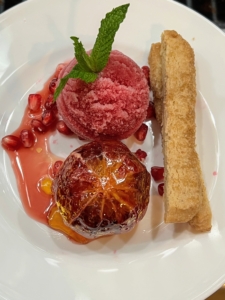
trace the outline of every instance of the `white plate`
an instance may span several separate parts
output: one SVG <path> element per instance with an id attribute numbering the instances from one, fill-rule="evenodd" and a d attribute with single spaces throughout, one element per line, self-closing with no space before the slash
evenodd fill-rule
<path id="1" fill-rule="evenodd" d="M 175 29 L 188 40 L 195 51 L 196 57 L 198 96 L 196 109 L 197 113 L 197 143 L 213 213 L 213 226 L 210 233 L 194 234 L 185 226 L 164 225 L 162 201 L 157 195 L 154 182 L 151 191 L 151 203 L 144 219 L 133 232 L 126 235 L 101 239 L 84 246 L 71 244 L 64 236 L 29 218 L 24 212 L 18 194 L 14 176 L 6 153 L 0 149 L 0 275 L 0 299 L 15 300 L 46 300 L 50 299 L 83 300 L 118 300 L 131 299 L 178 300 L 205 299 L 225 282 L 225 163 L 224 159 L 225 147 L 224 131 L 225 125 L 225 94 L 224 90 L 225 72 L 225 37 L 223 32 L 198 14 L 175 2 L 163 0 L 130 0 L 131 4 L 126 18 L 117 34 L 113 47 L 122 51 L 131 57 L 140 65 L 147 65 L 147 58 L 151 43 L 159 41 L 161 32 L 165 29 Z M 30 0 L 0 15 L 0 110 L 1 118 L 0 129 L 1 137 L 13 131 L 19 124 L 27 100 L 27 95 L 40 89 L 45 81 L 53 72 L 57 64 L 73 57 L 73 48 L 69 36 L 74 35 L 79 36 L 87 49 L 92 47 L 101 20 L 109 10 L 125 2 L 120 0 L 103 1 L 99 0 Z M 162 163 L 162 159 L 159 141 L 156 137 L 153 150 L 151 138 L 146 146 L 149 152 L 148 166 Z"/>

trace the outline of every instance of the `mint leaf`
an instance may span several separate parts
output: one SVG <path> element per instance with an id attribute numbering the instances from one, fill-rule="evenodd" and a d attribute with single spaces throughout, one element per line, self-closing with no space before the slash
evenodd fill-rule
<path id="1" fill-rule="evenodd" d="M 114 9 L 109 13 L 107 13 L 105 18 L 101 22 L 101 27 L 99 28 L 99 32 L 91 54 L 90 58 L 93 64 L 93 69 L 91 69 L 95 72 L 99 72 L 106 66 L 112 47 L 112 45 L 114 41 L 115 35 L 118 30 L 120 25 L 123 21 L 126 15 L 126 13 L 130 4 L 125 4 Z"/>
<path id="2" fill-rule="evenodd" d="M 79 69 L 79 65 L 76 65 L 70 73 L 62 78 L 60 81 L 60 83 L 56 89 L 55 93 L 54 94 L 54 100 L 56 100 L 70 78 L 80 78 L 80 79 L 85 81 L 86 83 L 90 83 L 95 81 L 98 75 L 96 73 L 84 71 Z"/>
<path id="3" fill-rule="evenodd" d="M 90 57 L 86 52 L 81 41 L 76 37 L 70 37 L 74 42 L 74 51 L 77 63 L 70 73 L 61 79 L 60 83 L 57 88 L 54 94 L 54 100 L 56 100 L 59 95 L 66 84 L 69 78 L 78 78 L 88 83 L 95 81 L 98 77 L 97 73 L 101 72 L 106 65 L 108 61 L 110 53 L 112 49 L 112 45 L 114 41 L 115 35 L 118 30 L 120 25 L 123 21 L 126 15 L 128 8 L 130 4 L 125 4 L 113 9 L 112 11 L 106 14 L 105 18 L 101 21 L 101 25 L 99 29 L 98 35 L 93 48 Z"/>
<path id="4" fill-rule="evenodd" d="M 90 58 L 86 52 L 83 46 L 82 42 L 79 42 L 79 38 L 75 37 L 71 37 L 71 38 L 74 42 L 74 46 L 75 56 L 77 60 L 78 63 L 82 69 L 83 70 L 88 72 L 92 72 L 91 62 Z"/>

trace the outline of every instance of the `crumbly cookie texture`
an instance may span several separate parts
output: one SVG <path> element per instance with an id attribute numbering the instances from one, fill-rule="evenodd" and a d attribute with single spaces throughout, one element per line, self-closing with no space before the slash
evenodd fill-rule
<path id="1" fill-rule="evenodd" d="M 162 126 L 162 143 L 164 158 L 164 177 L 165 181 L 164 192 L 165 213 L 164 217 L 165 223 L 179 223 L 188 222 L 194 230 L 201 232 L 207 231 L 211 229 L 211 220 L 212 216 L 208 198 L 202 174 L 199 158 L 195 148 L 196 131 L 195 116 L 196 90 L 196 76 L 194 51 L 186 40 L 174 30 L 167 30 L 162 33 L 161 39 L 161 43 L 153 44 L 150 51 L 149 58 L 151 82 L 151 86 L 153 92 L 157 119 Z"/>

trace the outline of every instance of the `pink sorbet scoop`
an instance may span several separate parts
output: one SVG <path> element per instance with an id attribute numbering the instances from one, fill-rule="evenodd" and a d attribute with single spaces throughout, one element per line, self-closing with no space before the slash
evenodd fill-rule
<path id="1" fill-rule="evenodd" d="M 66 85 L 57 99 L 57 105 L 59 113 L 66 124 L 70 129 L 80 137 L 89 140 L 124 139 L 132 135 L 141 125 L 145 119 L 149 102 L 149 87 L 146 79 L 140 67 L 131 59 L 118 51 L 113 50 L 110 55 L 109 60 L 105 68 L 100 72 L 96 81 L 88 84 L 79 79 L 69 79 Z M 74 58 L 69 64 L 65 66 L 59 74 L 60 79 L 69 73 L 77 62 Z"/>

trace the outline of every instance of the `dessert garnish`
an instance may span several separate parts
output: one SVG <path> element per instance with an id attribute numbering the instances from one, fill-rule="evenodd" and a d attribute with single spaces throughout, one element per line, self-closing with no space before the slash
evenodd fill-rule
<path id="1" fill-rule="evenodd" d="M 124 20 L 129 4 L 125 4 L 113 9 L 112 11 L 106 14 L 105 18 L 101 21 L 101 25 L 93 48 L 89 57 L 82 43 L 78 37 L 70 37 L 74 42 L 74 47 L 75 55 L 77 63 L 71 71 L 67 75 L 62 78 L 59 85 L 56 90 L 54 96 L 55 101 L 62 90 L 65 86 L 69 78 L 79 78 L 87 83 L 95 81 L 98 76 L 98 73 L 103 70 L 106 65 L 108 61 L 115 35 L 121 23 Z"/>

